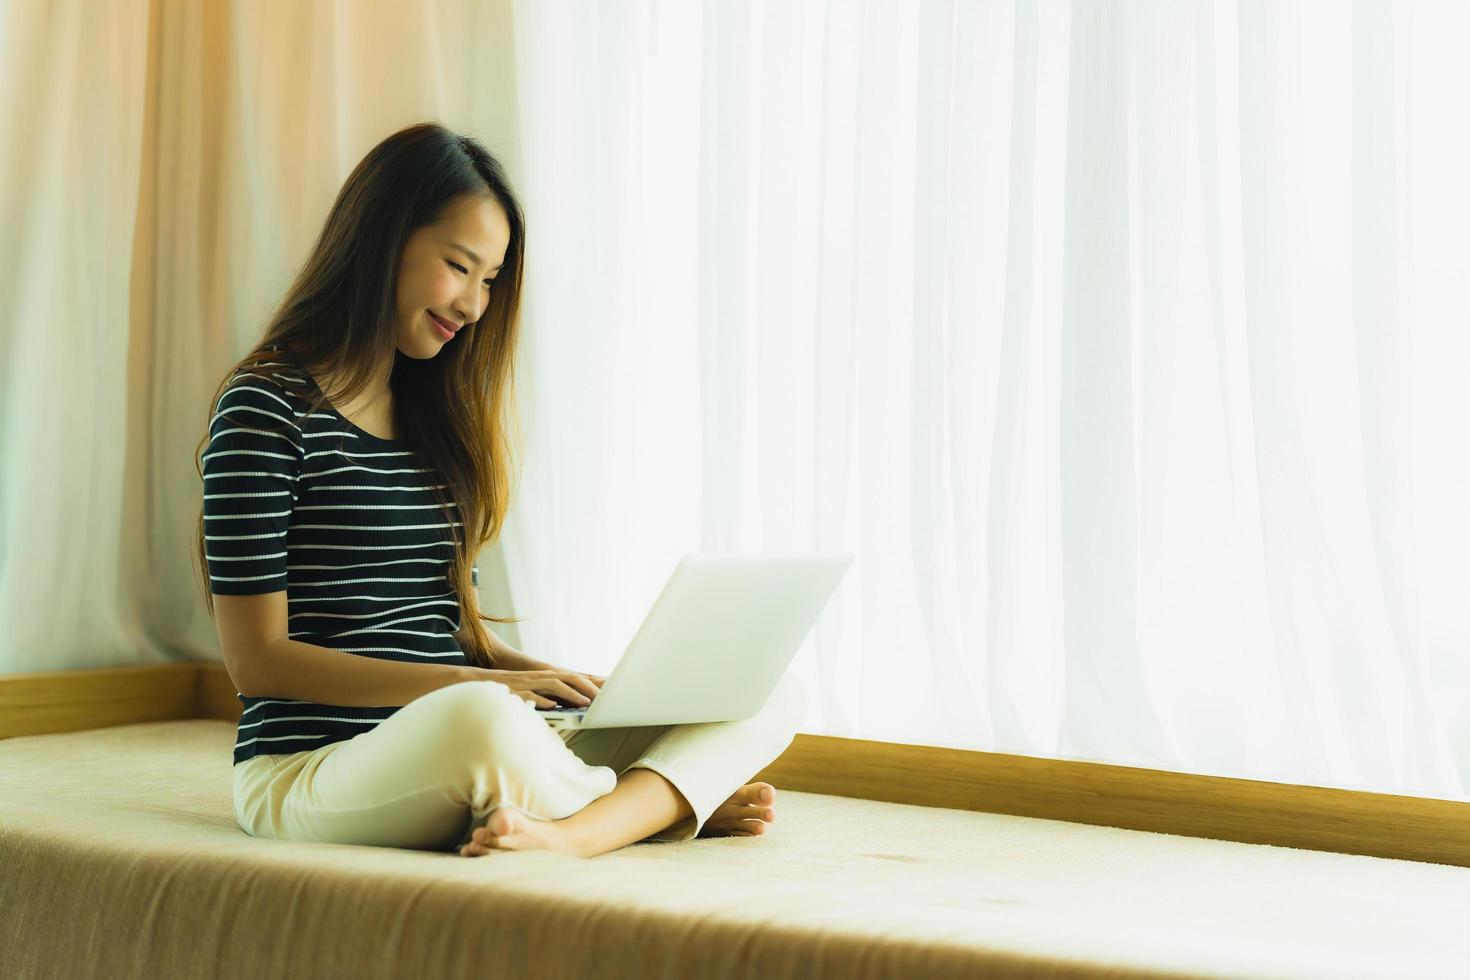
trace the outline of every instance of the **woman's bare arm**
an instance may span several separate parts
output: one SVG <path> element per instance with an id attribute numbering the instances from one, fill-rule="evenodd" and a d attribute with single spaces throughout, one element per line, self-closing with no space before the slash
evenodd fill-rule
<path id="1" fill-rule="evenodd" d="M 508 644 L 487 625 L 485 628 L 490 640 L 491 650 L 499 669 L 514 670 L 532 670 L 551 669 L 551 664 L 531 658 Z M 463 646 L 467 626 L 465 624 L 470 616 L 479 614 L 478 599 L 478 590 L 471 590 L 469 602 L 473 605 L 473 612 L 467 613 L 462 609 L 461 628 L 453 633 L 456 642 Z"/>

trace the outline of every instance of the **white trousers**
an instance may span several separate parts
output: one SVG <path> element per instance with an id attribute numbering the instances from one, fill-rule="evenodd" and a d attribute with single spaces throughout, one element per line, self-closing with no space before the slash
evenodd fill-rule
<path id="1" fill-rule="evenodd" d="M 787 673 L 757 715 L 737 721 L 598 729 L 553 730 L 528 702 L 497 681 L 472 681 L 446 686 L 414 700 L 375 727 L 352 738 L 302 752 L 256 756 L 234 766 L 234 807 L 240 827 L 254 837 L 456 851 L 499 805 L 508 804 L 538 819 L 555 820 L 569 816 L 615 788 L 618 775 L 631 768 L 648 768 L 666 777 L 693 807 L 693 816 L 647 839 L 679 842 L 695 837 L 717 806 L 788 748 L 806 715 L 807 699 L 799 680 Z"/>

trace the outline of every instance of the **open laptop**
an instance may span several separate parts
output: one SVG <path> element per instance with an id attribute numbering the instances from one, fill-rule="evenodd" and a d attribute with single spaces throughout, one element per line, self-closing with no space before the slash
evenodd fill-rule
<path id="1" fill-rule="evenodd" d="M 807 555 L 686 555 L 678 564 L 630 643 L 589 706 L 536 708 L 554 729 L 641 726 L 736 720 L 754 716 L 767 701 L 854 559 L 851 553 Z"/>

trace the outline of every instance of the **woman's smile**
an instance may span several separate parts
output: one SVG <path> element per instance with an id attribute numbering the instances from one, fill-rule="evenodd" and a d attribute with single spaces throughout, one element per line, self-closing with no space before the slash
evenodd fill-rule
<path id="1" fill-rule="evenodd" d="M 434 328 L 443 341 L 447 341 L 452 340 L 457 330 L 449 328 L 446 323 L 430 312 L 428 316 Z"/>

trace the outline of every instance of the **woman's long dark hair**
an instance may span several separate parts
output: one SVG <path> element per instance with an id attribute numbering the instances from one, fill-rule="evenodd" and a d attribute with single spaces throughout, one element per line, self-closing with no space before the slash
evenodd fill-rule
<path id="1" fill-rule="evenodd" d="M 266 348 L 276 344 L 293 352 L 302 364 L 327 371 L 332 380 L 307 411 L 316 411 L 324 400 L 344 405 L 360 394 L 385 362 L 392 361 L 391 383 L 400 439 L 407 441 L 444 475 L 450 497 L 438 494 L 447 523 L 463 521 L 447 576 L 460 603 L 466 641 L 460 645 L 471 663 L 491 668 L 495 663 L 484 622 L 520 622 L 519 618 L 478 615 L 470 569 L 479 550 L 498 537 L 513 496 L 511 431 L 520 441 L 513 368 L 518 342 L 524 247 L 524 216 L 500 163 L 476 141 L 434 123 L 422 123 L 394 133 L 371 150 L 345 180 L 312 251 L 268 323 L 262 339 L 226 373 L 209 404 L 209 415 L 238 369 L 272 377 L 279 355 Z M 397 267 L 406 241 L 418 228 L 435 223 L 464 194 L 493 199 L 503 208 L 511 232 L 507 252 L 480 320 L 431 359 L 402 357 L 396 350 Z M 201 506 L 195 556 L 208 610 L 213 617 Z M 209 438 L 209 424 L 194 456 L 202 482 L 201 452 Z"/>

